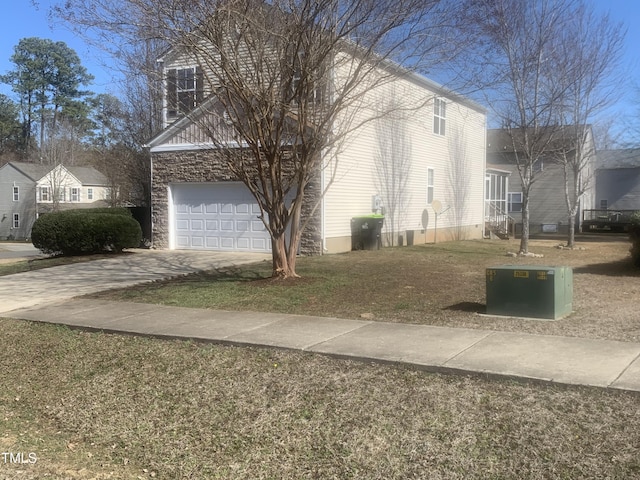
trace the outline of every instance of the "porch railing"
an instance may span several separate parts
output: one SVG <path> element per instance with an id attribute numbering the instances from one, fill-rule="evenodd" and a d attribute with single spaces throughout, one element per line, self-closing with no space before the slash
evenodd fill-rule
<path id="1" fill-rule="evenodd" d="M 490 232 L 501 238 L 506 239 L 515 236 L 515 221 L 497 202 L 486 202 L 487 211 L 485 213 L 485 225 Z"/>

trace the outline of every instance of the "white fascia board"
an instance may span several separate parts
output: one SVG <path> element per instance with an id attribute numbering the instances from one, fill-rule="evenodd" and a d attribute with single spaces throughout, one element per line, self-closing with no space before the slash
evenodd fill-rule
<path id="1" fill-rule="evenodd" d="M 190 143 L 172 144 L 166 144 L 150 148 L 151 153 L 169 152 L 178 151 L 205 150 L 210 150 L 224 148 L 245 148 L 249 145 L 245 144 L 247 143 L 229 142 L 222 145 L 211 143 L 202 143 L 194 144 Z"/>

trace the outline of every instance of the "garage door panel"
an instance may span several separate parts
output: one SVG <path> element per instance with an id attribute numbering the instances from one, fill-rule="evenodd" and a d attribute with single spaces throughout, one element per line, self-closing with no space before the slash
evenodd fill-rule
<path id="1" fill-rule="evenodd" d="M 263 239 L 252 238 L 251 241 L 252 243 L 251 248 L 254 250 L 270 250 L 271 242 L 267 240 Z"/>
<path id="2" fill-rule="evenodd" d="M 185 219 L 185 220 L 180 219 L 176 221 L 176 229 L 179 231 L 188 231 L 189 229 L 189 221 Z"/>
<path id="3" fill-rule="evenodd" d="M 206 230 L 209 231 L 215 232 L 219 230 L 219 222 L 216 220 L 206 220 Z"/>
<path id="4" fill-rule="evenodd" d="M 250 212 L 250 207 L 249 205 L 245 203 L 241 203 L 236 206 L 236 214 L 245 215 L 249 214 Z"/>
<path id="5" fill-rule="evenodd" d="M 251 214 L 256 216 L 260 216 L 261 214 L 261 212 L 258 204 L 256 203 L 251 205 Z"/>
<path id="6" fill-rule="evenodd" d="M 220 242 L 220 246 L 222 249 L 233 250 L 235 246 L 234 238 L 230 237 L 221 237 Z"/>
<path id="7" fill-rule="evenodd" d="M 224 232 L 230 232 L 234 231 L 234 221 L 232 220 L 224 220 L 220 222 L 220 230 Z"/>
<path id="8" fill-rule="evenodd" d="M 176 239 L 176 244 L 178 248 L 186 248 L 190 247 L 190 237 L 186 236 L 177 236 Z"/>
<path id="9" fill-rule="evenodd" d="M 235 182 L 223 182 L 204 184 L 179 184 L 171 186 L 173 202 L 173 228 L 176 247 L 182 249 L 201 249 L 255 251 L 269 252 L 271 247 L 270 237 L 259 217 L 261 212 L 251 193 L 243 184 Z"/>
<path id="10" fill-rule="evenodd" d="M 245 220 L 237 220 L 235 224 L 235 229 L 238 233 L 247 232 L 249 231 L 249 221 Z"/>
<path id="11" fill-rule="evenodd" d="M 266 229 L 264 223 L 260 220 L 255 220 L 251 222 L 251 231 L 254 232 L 266 232 Z"/>
<path id="12" fill-rule="evenodd" d="M 206 236 L 206 242 L 205 247 L 209 249 L 220 249 L 220 241 L 219 237 L 212 237 L 208 236 L 207 238 Z"/>
<path id="13" fill-rule="evenodd" d="M 205 213 L 208 214 L 215 214 L 219 213 L 219 205 L 217 204 L 211 204 L 209 203 L 205 205 Z"/>
<path id="14" fill-rule="evenodd" d="M 191 242 L 190 246 L 196 248 L 204 247 L 205 244 L 204 237 L 198 236 L 191 236 Z"/>
<path id="15" fill-rule="evenodd" d="M 204 230 L 204 221 L 199 219 L 197 219 L 191 221 L 191 226 L 190 224 L 191 231 L 200 231 Z"/>
<path id="16" fill-rule="evenodd" d="M 221 205 L 221 209 L 220 213 L 223 214 L 234 214 L 234 205 L 231 203 L 226 203 Z"/>

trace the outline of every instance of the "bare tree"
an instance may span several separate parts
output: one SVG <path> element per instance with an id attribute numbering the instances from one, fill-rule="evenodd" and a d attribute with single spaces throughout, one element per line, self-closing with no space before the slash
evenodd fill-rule
<path id="1" fill-rule="evenodd" d="M 379 116 L 375 107 L 380 88 L 405 73 L 398 65 L 415 68 L 432 63 L 448 50 L 446 38 L 450 21 L 445 9 L 454 7 L 453 3 L 434 0 L 281 0 L 266 2 L 255 0 L 215 0 L 195 2 L 190 0 L 67 0 L 59 9 L 69 20 L 114 34 L 132 43 L 155 38 L 171 46 L 173 55 L 182 55 L 197 63 L 208 87 L 196 93 L 212 97 L 189 114 L 189 106 L 177 102 L 176 107 L 198 124 L 223 155 L 232 171 L 250 190 L 263 213 L 262 218 L 272 240 L 273 275 L 280 277 L 297 276 L 295 269 L 296 257 L 306 221 L 301 214 L 307 189 L 324 169 L 332 170 L 345 139 L 365 123 L 373 121 Z M 241 148 L 229 148 L 229 134 Z"/>
<path id="2" fill-rule="evenodd" d="M 409 201 L 407 184 L 411 170 L 412 146 L 407 130 L 407 119 L 393 94 L 382 108 L 383 112 L 393 112 L 383 116 L 377 120 L 376 125 L 377 151 L 375 155 L 376 183 L 381 194 L 385 217 L 387 244 L 394 246 L 398 240 L 398 235 L 403 228 Z"/>
<path id="3" fill-rule="evenodd" d="M 567 245 L 572 248 L 575 243 L 575 231 L 576 217 L 581 200 L 592 185 L 595 173 L 595 144 L 590 123 L 619 97 L 620 87 L 623 79 L 617 74 L 625 35 L 622 25 L 613 23 L 608 16 L 597 16 L 591 7 L 580 3 L 566 21 L 553 51 L 555 82 L 562 87 L 563 95 L 558 105 L 560 110 L 558 114 L 558 147 L 555 157 L 563 168 L 565 183 L 565 195 L 569 228 Z"/>
<path id="4" fill-rule="evenodd" d="M 531 192 L 537 176 L 536 165 L 548 151 L 553 141 L 557 118 L 555 107 L 562 98 L 564 86 L 553 82 L 552 72 L 556 67 L 551 60 L 554 48 L 575 2 L 570 0 L 474 0 L 468 2 L 465 28 L 475 28 L 476 40 L 467 64 L 481 66 L 472 70 L 487 89 L 488 101 L 506 133 L 511 144 L 511 154 L 517 166 L 523 189 L 522 215 L 523 225 L 520 246 L 520 253 L 528 253 L 530 208 L 529 203 Z"/>

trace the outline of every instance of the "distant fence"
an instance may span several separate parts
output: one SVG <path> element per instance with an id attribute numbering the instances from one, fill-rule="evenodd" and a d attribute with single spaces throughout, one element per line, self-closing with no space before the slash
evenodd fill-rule
<path id="1" fill-rule="evenodd" d="M 638 210 L 614 210 L 591 209 L 583 211 L 582 232 L 628 232 L 632 215 Z"/>

